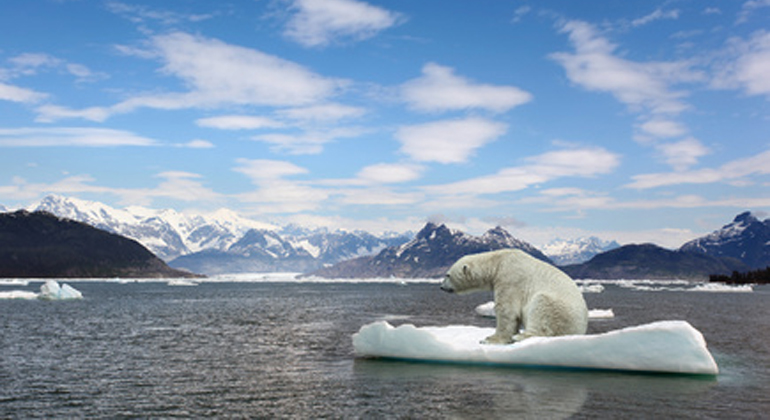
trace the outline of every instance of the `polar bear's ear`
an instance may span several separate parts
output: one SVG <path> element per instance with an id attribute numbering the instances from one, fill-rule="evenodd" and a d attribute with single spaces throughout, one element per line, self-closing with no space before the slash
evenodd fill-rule
<path id="1" fill-rule="evenodd" d="M 466 264 L 464 265 L 463 266 L 463 274 L 467 276 L 469 273 L 469 268 L 467 264 Z"/>

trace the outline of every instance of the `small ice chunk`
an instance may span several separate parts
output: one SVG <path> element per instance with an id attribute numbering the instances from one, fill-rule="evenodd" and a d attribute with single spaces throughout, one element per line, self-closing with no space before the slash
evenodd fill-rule
<path id="1" fill-rule="evenodd" d="M 62 284 L 60 287 L 59 283 L 54 280 L 48 280 L 40 287 L 39 299 L 52 300 L 82 299 L 82 293 L 74 288 L 67 284 Z"/>
<path id="2" fill-rule="evenodd" d="M 614 318 L 614 313 L 613 309 L 609 308 L 611 309 L 590 309 L 589 312 L 589 319 L 605 319 Z"/>
<path id="3" fill-rule="evenodd" d="M 26 300 L 37 299 L 39 295 L 36 292 L 17 290 L 10 291 L 6 291 L 0 292 L 0 299 L 22 299 Z"/>

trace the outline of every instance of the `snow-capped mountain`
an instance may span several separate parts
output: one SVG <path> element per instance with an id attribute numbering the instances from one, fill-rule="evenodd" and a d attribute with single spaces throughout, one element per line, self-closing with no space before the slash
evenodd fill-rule
<path id="1" fill-rule="evenodd" d="M 738 259 L 753 269 L 763 269 L 770 265 L 770 219 L 760 220 L 750 212 L 745 212 L 736 216 L 732 222 L 705 236 L 686 243 L 680 248 L 681 251 L 701 253 L 716 257 L 728 257 Z"/>
<path id="2" fill-rule="evenodd" d="M 45 211 L 60 217 L 79 221 L 101 229 L 137 240 L 170 265 L 203 274 L 270 271 L 303 271 L 316 269 L 326 264 L 332 264 L 349 258 L 376 253 L 388 246 L 400 244 L 411 238 L 411 233 L 401 234 L 385 234 L 381 238 L 366 232 L 329 231 L 325 229 L 310 229 L 292 225 L 282 227 L 241 217 L 231 210 L 223 209 L 207 214 L 187 214 L 168 209 L 158 210 L 135 206 L 117 209 L 102 203 L 52 195 L 45 198 L 39 203 L 29 207 L 29 211 Z"/>
<path id="3" fill-rule="evenodd" d="M 587 237 L 568 240 L 564 240 L 558 239 L 551 242 L 542 247 L 542 251 L 557 265 L 561 266 L 575 264 L 579 264 L 589 260 L 598 254 L 621 247 L 616 241 L 605 241 L 595 237 Z"/>
<path id="4" fill-rule="evenodd" d="M 458 259 L 465 255 L 505 248 L 517 248 L 529 253 L 537 258 L 550 262 L 548 258 L 530 244 L 516 239 L 501 227 L 491 229 L 481 236 L 473 236 L 458 230 L 451 229 L 442 224 L 427 223 L 414 239 L 399 246 L 388 247 L 375 256 L 367 256 L 344 261 L 331 267 L 322 268 L 313 274 L 325 277 L 360 277 L 364 278 L 379 277 L 436 277 L 443 276 L 451 265 Z"/>
<path id="5" fill-rule="evenodd" d="M 241 217 L 229 210 L 223 209 L 210 214 L 187 215 L 170 209 L 158 210 L 135 206 L 117 209 L 101 203 L 54 195 L 50 195 L 28 210 L 35 211 L 46 211 L 58 216 L 86 223 L 98 228 L 137 240 L 162 259 L 168 261 L 180 256 L 206 249 L 225 249 L 237 241 L 250 229 L 275 229 L 275 226 Z"/>

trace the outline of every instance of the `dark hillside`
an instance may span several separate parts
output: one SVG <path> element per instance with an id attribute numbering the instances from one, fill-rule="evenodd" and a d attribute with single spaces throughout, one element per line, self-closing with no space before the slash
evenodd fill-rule
<path id="1" fill-rule="evenodd" d="M 16 211 L 18 212 L 0 214 L 0 277 L 40 278 L 59 277 L 69 278 L 76 277 L 140 277 L 144 278 L 187 277 L 194 276 L 189 273 L 172 269 L 136 241 L 92 227 L 83 223 L 61 218 L 45 212 L 38 212 Z"/>

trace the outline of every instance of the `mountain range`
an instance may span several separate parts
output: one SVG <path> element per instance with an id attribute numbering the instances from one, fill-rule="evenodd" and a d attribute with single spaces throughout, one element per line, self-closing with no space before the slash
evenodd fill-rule
<path id="1" fill-rule="evenodd" d="M 389 246 L 401 244 L 412 238 L 412 233 L 385 233 L 380 236 L 361 231 L 331 231 L 327 229 L 309 229 L 294 225 L 282 226 L 245 218 L 225 208 L 209 214 L 188 214 L 169 209 L 158 210 L 135 206 L 117 209 L 101 203 L 50 194 L 38 203 L 29 207 L 27 211 L 43 211 L 65 218 L 82 222 L 103 230 L 137 240 L 171 266 L 209 275 L 240 272 L 307 271 L 348 259 L 377 252 Z"/>
<path id="2" fill-rule="evenodd" d="M 428 222 L 418 233 L 413 240 L 401 245 L 387 248 L 375 255 L 365 256 L 344 261 L 329 267 L 325 267 L 309 274 L 329 278 L 362 278 L 385 277 L 414 278 L 429 278 L 443 276 L 451 265 L 458 259 L 464 255 L 506 248 L 515 248 L 520 249 L 539 259 L 551 263 L 550 259 L 533 246 L 512 236 L 503 227 L 496 227 L 479 236 L 470 235 L 457 230 L 450 229 L 443 224 L 439 225 Z"/>
<path id="3" fill-rule="evenodd" d="M 770 265 L 768 249 L 770 242 L 770 220 L 761 221 L 748 212 L 738 215 L 732 222 L 704 237 L 688 242 L 679 249 L 671 250 L 652 244 L 633 244 L 616 247 L 616 243 L 602 243 L 597 240 L 580 242 L 584 244 L 592 243 L 610 247 L 607 251 L 598 253 L 585 262 L 560 266 L 563 270 L 574 278 L 611 279 L 670 279 L 705 280 L 712 275 L 722 275 Z M 454 260 L 463 255 L 503 248 L 520 248 L 539 258 L 550 262 L 548 258 L 530 245 L 516 239 L 499 227 L 491 230 L 480 237 L 475 237 L 440 226 L 427 224 L 413 240 L 400 246 L 388 248 L 375 255 L 345 261 L 312 273 L 324 277 L 441 277 Z M 583 250 L 584 246 L 573 246 L 574 250 Z"/>
<path id="4" fill-rule="evenodd" d="M 709 234 L 684 244 L 679 250 L 668 250 L 652 245 L 627 245 L 621 248 L 615 241 L 602 241 L 595 237 L 555 241 L 544 246 L 542 253 L 530 245 L 516 239 L 499 226 L 478 237 L 430 223 L 415 236 L 410 233 L 389 233 L 377 235 L 361 231 L 310 229 L 295 225 L 279 226 L 275 224 L 247 219 L 225 209 L 206 214 L 179 213 L 173 210 L 157 210 L 134 206 L 116 209 L 101 203 L 52 195 L 25 209 L 29 211 L 46 211 L 57 216 L 83 222 L 95 227 L 136 240 L 172 266 L 203 274 L 279 271 L 310 272 L 323 268 L 319 273 L 347 277 L 336 264 L 343 262 L 351 272 L 371 272 L 377 275 L 396 276 L 437 274 L 447 263 L 446 258 L 498 247 L 519 247 L 526 248 L 577 276 L 603 278 L 619 276 L 624 273 L 627 278 L 642 276 L 676 277 L 682 275 L 671 268 L 675 265 L 685 266 L 692 263 L 697 277 L 770 267 L 770 219 L 762 221 L 750 212 L 741 213 L 731 222 Z M 699 264 L 693 254 L 716 258 L 708 263 L 701 259 Z M 369 261 L 379 261 L 380 268 L 363 268 Z M 666 261 L 670 269 L 656 269 Z M 0 212 L 9 212 L 7 208 L 0 206 Z"/>

